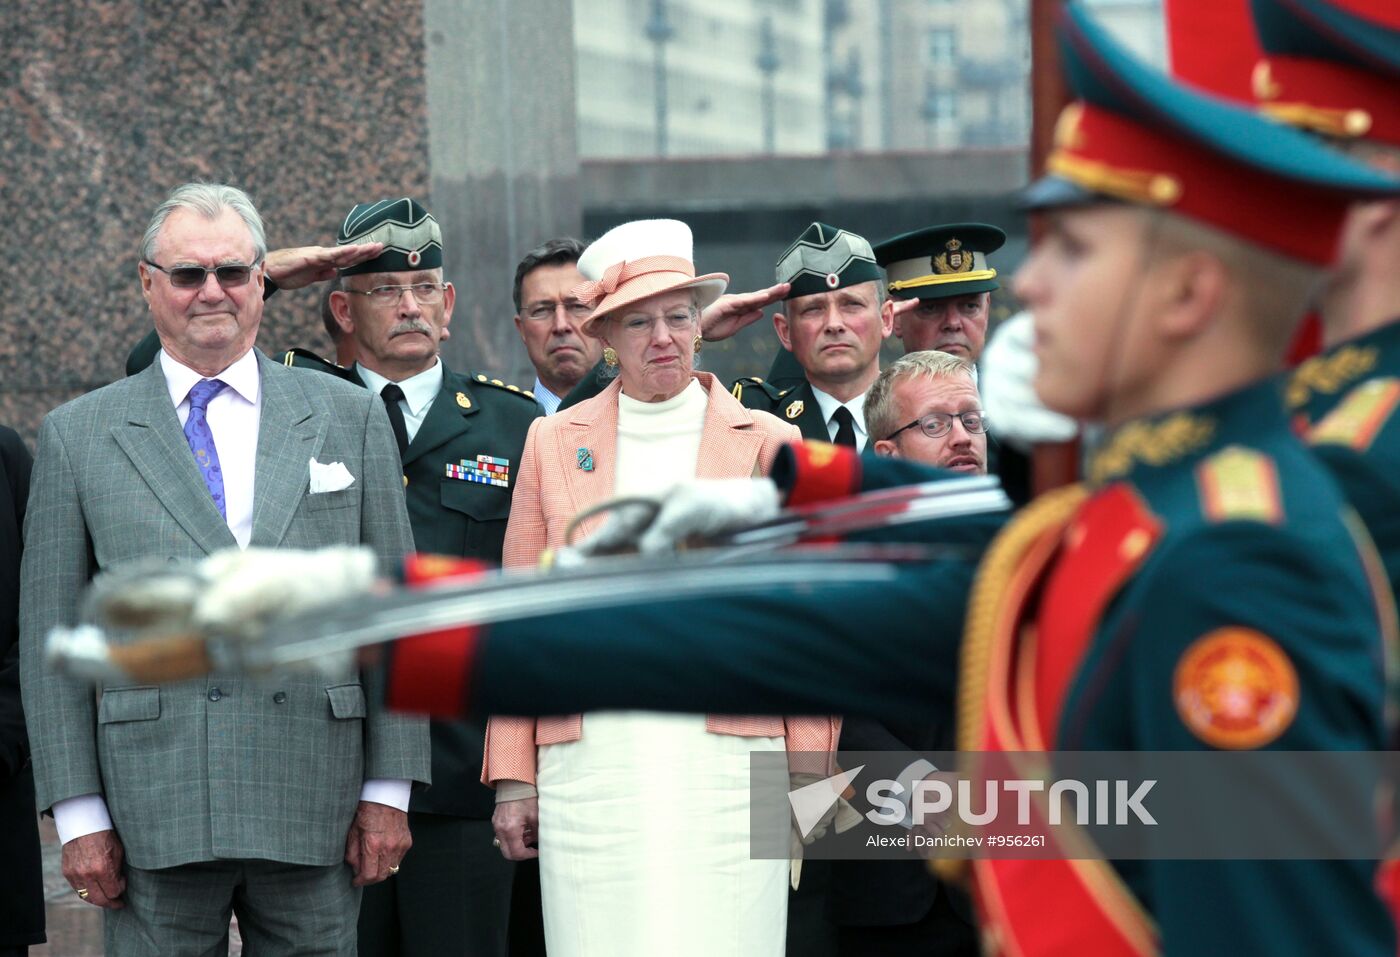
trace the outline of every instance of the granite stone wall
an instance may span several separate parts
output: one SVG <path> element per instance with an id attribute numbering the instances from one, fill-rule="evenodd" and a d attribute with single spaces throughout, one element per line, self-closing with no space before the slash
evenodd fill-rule
<path id="1" fill-rule="evenodd" d="M 422 4 L 309 0 L 10 0 L 0 5 L 0 207 L 6 217 L 0 271 L 0 421 L 17 427 L 31 444 L 44 413 L 60 403 L 121 376 L 127 351 L 150 327 L 136 272 L 139 240 L 152 210 L 172 187 L 192 179 L 226 180 L 248 190 L 265 218 L 271 247 L 332 241 L 339 220 L 356 201 L 410 194 L 427 197 L 429 182 Z M 313 290 L 279 294 L 268 303 L 258 345 L 266 351 L 300 344 L 330 355 Z"/>

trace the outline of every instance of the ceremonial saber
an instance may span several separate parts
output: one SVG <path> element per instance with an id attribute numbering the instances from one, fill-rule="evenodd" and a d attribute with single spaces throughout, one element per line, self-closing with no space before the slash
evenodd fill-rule
<path id="1" fill-rule="evenodd" d="M 773 588 L 843 583 L 883 584 L 895 578 L 902 563 L 972 557 L 959 546 L 839 545 L 813 550 L 800 546 L 805 541 L 912 522 L 1005 510 L 1009 504 L 996 479 L 977 477 L 880 490 L 837 503 L 791 510 L 769 521 L 714 537 L 698 547 L 668 555 L 596 557 L 577 567 L 495 572 L 469 579 L 450 578 L 409 589 L 400 588 L 302 609 L 275 620 L 254 640 L 215 633 L 148 636 L 124 643 L 113 643 L 98 624 L 51 630 L 45 653 L 52 668 L 92 681 L 168 682 L 218 673 L 261 673 L 300 668 L 347 667 L 356 650 L 412 634 L 534 617 L 564 611 L 628 605 L 661 595 L 669 599 L 751 594 Z"/>

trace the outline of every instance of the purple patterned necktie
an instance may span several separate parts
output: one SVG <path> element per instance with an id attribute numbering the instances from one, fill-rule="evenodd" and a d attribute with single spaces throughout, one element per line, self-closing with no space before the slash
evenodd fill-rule
<path id="1" fill-rule="evenodd" d="M 192 388 L 189 394 L 190 410 L 184 429 L 184 433 L 207 488 L 220 515 L 227 519 L 223 477 L 216 447 L 206 416 L 208 405 L 211 399 L 225 388 L 226 384 L 217 379 L 203 379 Z"/>

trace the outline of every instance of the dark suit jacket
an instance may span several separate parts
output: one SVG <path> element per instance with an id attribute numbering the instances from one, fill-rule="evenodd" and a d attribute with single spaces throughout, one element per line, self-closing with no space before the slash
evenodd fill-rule
<path id="1" fill-rule="evenodd" d="M 43 943 L 45 926 L 41 864 L 32 772 L 20 690 L 18 630 L 18 597 L 23 523 L 33 460 L 17 434 L 8 428 L 0 427 L 0 862 L 0 949 Z"/>

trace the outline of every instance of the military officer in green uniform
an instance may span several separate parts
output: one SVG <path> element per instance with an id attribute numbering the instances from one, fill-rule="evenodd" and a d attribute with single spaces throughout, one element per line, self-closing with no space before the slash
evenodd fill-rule
<path id="1" fill-rule="evenodd" d="M 937 225 L 903 234 L 875 245 L 874 251 L 878 264 L 886 270 L 889 294 L 898 300 L 919 300 L 913 310 L 896 317 L 893 334 L 903 342 L 905 352 L 932 350 L 955 354 L 976 364 L 980 358 L 987 334 L 991 292 L 1000 287 L 996 270 L 986 258 L 1005 243 L 1005 232 L 994 226 L 976 223 Z"/>
<path id="2" fill-rule="evenodd" d="M 401 451 L 409 516 L 418 549 L 500 563 L 514 483 L 528 427 L 541 412 L 531 393 L 483 374 L 462 374 L 447 368 L 439 357 L 439 341 L 452 316 L 456 289 L 443 279 L 441 233 L 436 219 L 415 199 L 403 198 L 355 205 L 341 224 L 337 240 L 340 245 L 383 244 L 379 256 L 343 269 L 329 302 L 336 322 L 355 342 L 359 360 L 344 374 L 382 396 Z M 433 787 L 413 793 L 408 808 L 414 843 L 397 876 L 363 898 L 358 951 L 363 955 L 505 954 L 513 866 L 492 848 L 493 793 L 479 783 L 484 726 L 483 722 L 434 722 L 431 727 Z"/>
<path id="3" fill-rule="evenodd" d="M 812 223 L 779 259 L 775 271 L 778 282 L 790 285 L 781 310 L 773 317 L 774 326 L 785 353 L 780 352 L 778 366 L 789 352 L 803 371 L 802 379 L 788 378 L 776 382 L 753 378 L 742 378 L 733 385 L 733 394 L 747 407 L 762 410 L 797 424 L 804 437 L 863 449 L 867 439 L 863 411 L 864 395 L 879 373 L 879 350 L 893 329 L 894 317 L 885 295 L 882 276 L 869 243 L 860 235 L 821 223 Z"/>
<path id="4" fill-rule="evenodd" d="M 979 567 L 963 647 L 959 744 L 964 751 L 1109 750 L 1379 750 L 1383 743 L 1383 605 L 1336 486 L 1289 427 L 1273 373 L 1308 287 L 1319 278 L 1352 200 L 1400 196 L 1400 182 L 1346 160 L 1299 134 L 1181 86 L 1132 59 L 1075 4 L 1060 13 L 1062 60 L 1077 99 L 1061 117 L 1046 177 L 1026 197 L 1046 219 L 1045 234 L 1015 283 L 1037 322 L 1038 392 L 1052 410 L 1105 423 L 1109 436 L 1092 459 L 1088 482 L 1039 498 L 1002 531 Z M 399 703 L 419 697 L 476 712 L 651 707 L 691 710 L 835 711 L 897 720 L 940 713 L 954 692 L 949 669 L 908 666 L 947 657 L 960 583 L 946 562 L 907 569 L 896 582 L 822 584 L 726 598 L 674 599 L 492 625 L 437 644 L 410 639 L 392 651 L 390 685 Z M 1152 861 L 975 862 L 972 875 L 991 952 L 1025 954 L 1392 954 L 1395 930 L 1373 889 L 1374 863 L 1362 861 Z M 850 451 L 814 445 L 799 452 L 779 477 L 794 502 L 871 484 L 859 471 L 913 466 L 859 461 Z M 1273 782 L 1274 792 L 1303 806 L 1337 807 L 1339 782 L 1289 779 Z"/>

